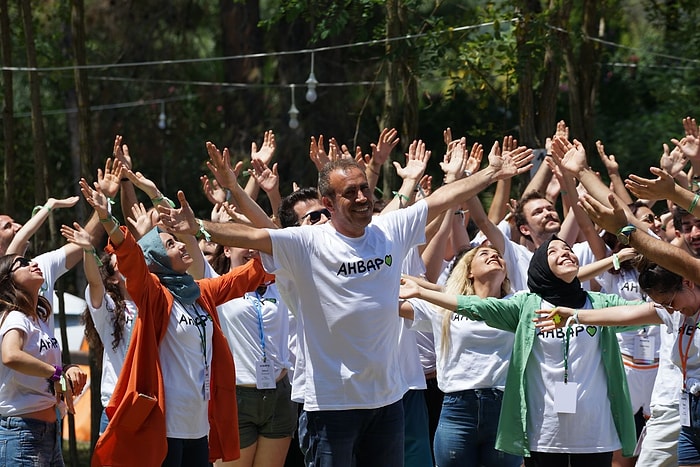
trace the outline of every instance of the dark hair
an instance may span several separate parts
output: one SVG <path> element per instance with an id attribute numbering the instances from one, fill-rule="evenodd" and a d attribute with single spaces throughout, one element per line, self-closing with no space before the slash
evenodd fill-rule
<path id="1" fill-rule="evenodd" d="M 364 172 L 354 159 L 343 158 L 327 163 L 319 172 L 318 190 L 321 196 L 331 197 L 335 194 L 330 184 L 330 174 L 336 171 L 346 172 L 351 169 L 355 168 L 359 170 L 364 174 Z"/>
<path id="2" fill-rule="evenodd" d="M 29 292 L 17 286 L 12 276 L 12 267 L 16 258 L 21 256 L 14 253 L 0 257 L 0 312 L 3 320 L 7 313 L 13 310 L 18 310 L 33 319 L 40 319 L 46 322 L 52 312 L 52 306 L 48 299 L 39 294 L 38 298 L 37 307 L 33 307 L 33 298 Z"/>
<path id="3" fill-rule="evenodd" d="M 297 203 L 310 200 L 319 200 L 319 195 L 318 190 L 314 187 L 305 187 L 295 191 L 283 199 L 280 204 L 278 211 L 278 217 L 282 228 L 291 227 L 297 225 L 299 219 L 294 209 L 294 207 Z"/>
<path id="4" fill-rule="evenodd" d="M 210 264 L 215 271 L 220 275 L 223 275 L 230 271 L 231 265 L 230 258 L 225 255 L 225 247 L 218 243 L 215 249 L 211 256 Z"/>
<path id="5" fill-rule="evenodd" d="M 685 209 L 677 205 L 674 205 L 673 210 L 673 223 L 674 227 L 679 233 L 682 232 L 682 221 L 684 217 L 689 215 L 694 217 L 694 215 Z"/>
<path id="6" fill-rule="evenodd" d="M 518 202 L 514 211 L 513 215 L 515 222 L 516 227 L 520 233 L 520 226 L 527 224 L 527 220 L 524 211 L 524 207 L 529 201 L 543 199 L 547 200 L 547 198 L 543 195 L 537 191 L 530 191 L 522 196 Z M 532 241 L 531 235 L 520 234 L 524 237 L 531 241 Z"/>
<path id="7" fill-rule="evenodd" d="M 122 293 L 118 283 L 114 283 L 107 280 L 116 273 L 111 263 L 111 255 L 103 252 L 100 256 L 100 260 L 102 264 L 99 269 L 102 281 L 106 292 L 115 304 L 115 308 L 112 312 L 112 349 L 116 350 L 124 338 L 124 328 L 126 321 L 126 304 Z M 95 351 L 96 355 L 101 355 L 103 347 L 103 343 L 100 338 L 88 309 L 86 307 L 81 317 L 85 327 L 84 334 L 89 346 Z"/>
<path id="8" fill-rule="evenodd" d="M 663 294 L 675 292 L 682 289 L 682 285 L 683 277 L 670 271 L 646 258 L 641 258 L 638 263 L 638 267 L 639 275 L 638 280 L 641 290 L 647 294 L 651 295 L 656 293 Z"/>

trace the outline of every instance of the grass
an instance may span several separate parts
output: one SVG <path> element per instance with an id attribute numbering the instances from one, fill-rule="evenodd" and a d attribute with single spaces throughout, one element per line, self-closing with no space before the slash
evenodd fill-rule
<path id="1" fill-rule="evenodd" d="M 72 459 L 70 454 L 68 441 L 64 440 L 63 445 L 63 456 L 66 467 L 90 467 L 90 444 L 87 442 L 77 442 L 77 459 Z"/>

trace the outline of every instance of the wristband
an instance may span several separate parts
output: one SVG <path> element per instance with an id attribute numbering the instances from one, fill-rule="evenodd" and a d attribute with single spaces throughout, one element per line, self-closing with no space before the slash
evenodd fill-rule
<path id="1" fill-rule="evenodd" d="M 615 271 L 619 271 L 621 266 L 620 267 L 620 263 L 619 256 L 615 253 L 613 253 L 612 257 L 612 261 L 613 267 Z"/>
<path id="2" fill-rule="evenodd" d="M 196 221 L 199 226 L 199 228 L 196 234 L 195 233 L 195 238 L 200 239 L 203 237 L 207 242 L 211 242 L 211 235 L 205 228 L 202 220 L 200 219 L 196 219 Z"/>
<path id="3" fill-rule="evenodd" d="M 54 382 L 59 381 L 63 373 L 62 367 L 57 365 L 53 365 L 55 369 L 54 373 L 50 378 L 49 376 L 49 381 Z"/>
<path id="4" fill-rule="evenodd" d="M 404 202 L 408 202 L 409 201 L 409 197 L 400 193 L 396 191 L 393 191 L 392 194 L 396 197 L 398 197 L 400 201 L 403 200 Z"/>
<path id="5" fill-rule="evenodd" d="M 173 201 L 166 197 L 162 195 L 159 196 L 154 198 L 151 198 L 151 202 L 155 207 L 159 202 L 164 201 L 172 208 L 175 208 L 175 204 Z"/>
<path id="6" fill-rule="evenodd" d="M 700 194 L 696 193 L 690 205 L 688 212 L 692 214 L 693 211 L 697 205 L 700 200 Z"/>
<path id="7" fill-rule="evenodd" d="M 579 312 L 578 308 L 577 311 L 576 309 L 573 316 L 573 320 L 577 325 L 580 324 L 578 316 Z"/>
<path id="8" fill-rule="evenodd" d="M 100 267 L 104 265 L 97 254 L 95 247 L 89 248 L 91 249 L 84 248 L 83 251 L 93 256 L 99 268 Z"/>
<path id="9" fill-rule="evenodd" d="M 38 205 L 33 208 L 31 215 L 31 217 L 35 216 L 42 208 L 46 209 L 49 213 L 51 211 L 51 207 L 47 206 L 49 205 L 47 204 L 43 205 Z"/>

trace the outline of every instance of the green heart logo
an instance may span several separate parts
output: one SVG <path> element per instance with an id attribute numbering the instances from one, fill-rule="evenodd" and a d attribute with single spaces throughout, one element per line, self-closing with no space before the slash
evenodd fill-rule
<path id="1" fill-rule="evenodd" d="M 592 337 L 594 337 L 597 332 L 597 327 L 595 326 L 587 326 L 586 328 L 586 332 Z"/>
<path id="2" fill-rule="evenodd" d="M 392 262 L 392 256 L 390 255 L 386 255 L 384 259 L 384 261 L 387 266 L 391 266 Z"/>

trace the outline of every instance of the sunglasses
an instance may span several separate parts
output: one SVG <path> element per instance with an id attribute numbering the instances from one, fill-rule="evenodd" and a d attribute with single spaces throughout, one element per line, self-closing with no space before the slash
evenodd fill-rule
<path id="1" fill-rule="evenodd" d="M 297 225 L 301 225 L 302 222 L 308 217 L 310 222 L 312 225 L 318 223 L 321 219 L 322 215 L 329 219 L 332 216 L 329 210 L 325 208 L 319 210 L 311 211 L 307 213 L 299 219 Z"/>
<path id="2" fill-rule="evenodd" d="M 32 262 L 30 260 L 24 257 L 16 257 L 12 263 L 10 268 L 11 272 L 14 272 L 21 268 L 29 266 Z"/>
<path id="3" fill-rule="evenodd" d="M 650 224 L 654 224 L 656 220 L 660 221 L 659 217 L 651 213 L 639 219 L 641 221 Z"/>

